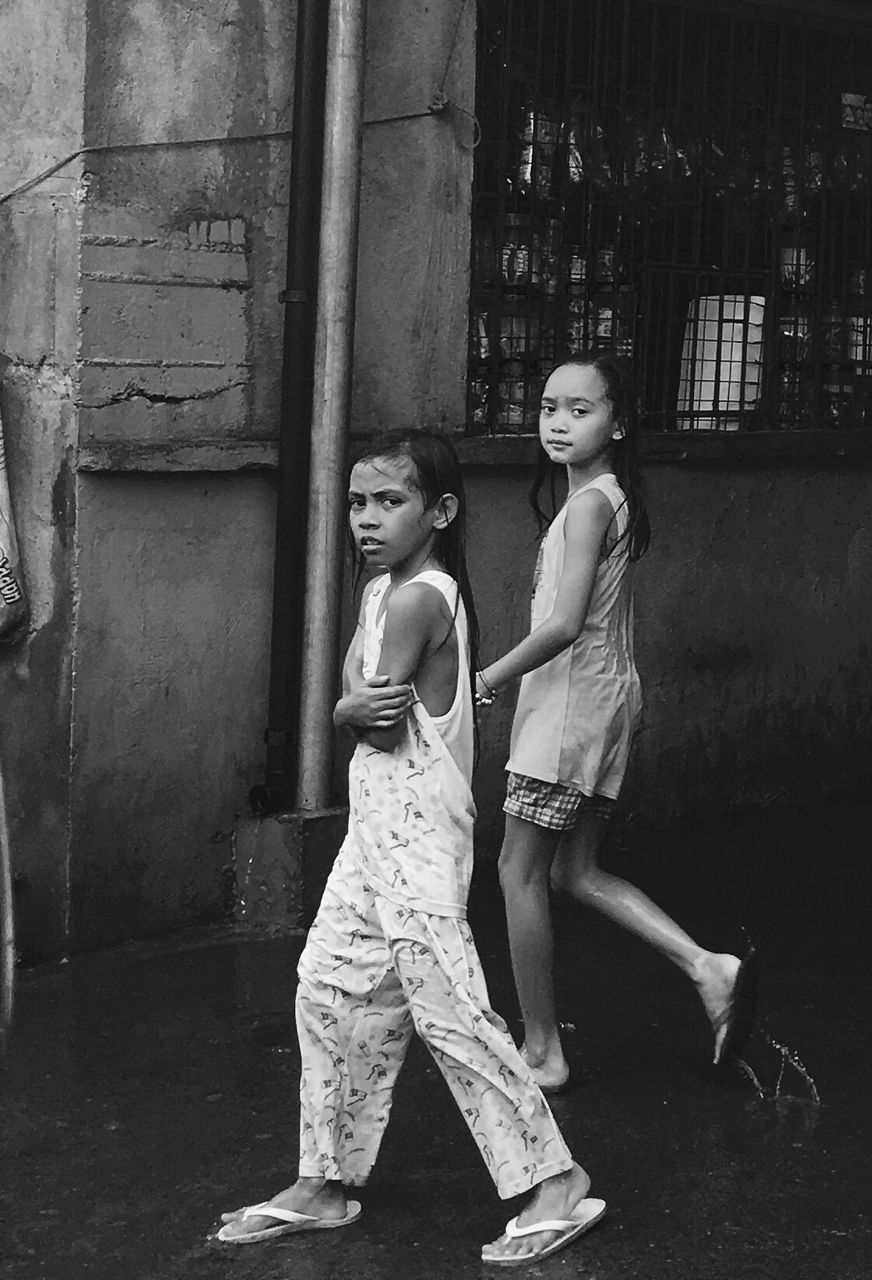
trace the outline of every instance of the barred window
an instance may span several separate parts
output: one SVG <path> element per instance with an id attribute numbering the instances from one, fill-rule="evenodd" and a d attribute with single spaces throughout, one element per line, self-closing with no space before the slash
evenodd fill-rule
<path id="1" fill-rule="evenodd" d="M 777 431 L 872 427 L 872 29 L 867 18 L 835 20 L 793 7 L 666 0 L 479 0 L 477 103 L 483 138 L 476 152 L 468 393 L 471 430 L 478 435 L 535 432 L 541 384 L 554 364 L 583 348 L 613 347 L 634 361 L 641 388 L 644 426 L 655 431 Z"/>

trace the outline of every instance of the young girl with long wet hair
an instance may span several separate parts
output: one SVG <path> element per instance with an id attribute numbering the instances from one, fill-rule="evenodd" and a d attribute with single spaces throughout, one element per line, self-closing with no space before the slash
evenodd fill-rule
<path id="1" fill-rule="evenodd" d="M 493 1011 L 466 917 L 472 858 L 473 673 L 470 657 L 477 631 L 464 554 L 465 503 L 459 465 L 450 439 L 435 433 L 411 430 L 372 442 L 352 467 L 349 490 L 350 526 L 360 566 L 375 573 L 363 591 L 358 627 L 347 654 L 334 720 L 358 740 L 349 771 L 349 826 L 299 963 L 296 1014 L 302 1065 L 299 1172 L 294 1185 L 265 1202 L 225 1215 L 220 1240 L 245 1244 L 290 1232 L 345 1227 L 362 1211 L 345 1189 L 366 1184 L 388 1120 L 395 1084 L 414 1028 L 425 1042 L 454 1096 L 502 1198 L 533 1191 L 529 1204 L 481 1254 L 484 1261 L 511 1266 L 547 1256 L 588 1230 L 605 1212 L 604 1201 L 588 1197 L 590 1179 L 570 1154 L 541 1092 L 501 1020 Z"/>
<path id="2" fill-rule="evenodd" d="M 565 467 L 568 484 L 567 500 L 551 521 L 540 549 L 535 578 L 530 635 L 477 675 L 477 700 L 487 706 L 502 688 L 521 678 L 508 764 L 505 835 L 499 862 L 514 972 L 524 1023 L 523 1054 L 543 1092 L 559 1092 L 570 1083 L 556 1016 L 552 977 L 553 939 L 548 888 L 566 893 L 634 932 L 675 962 L 694 981 L 714 1030 L 714 1062 L 722 1062 L 749 1030 L 756 960 L 705 951 L 639 889 L 599 868 L 599 853 L 624 776 L 641 709 L 641 690 L 633 652 L 632 568 L 648 548 L 650 528 L 635 450 L 638 417 L 631 365 L 612 352 L 583 354 L 555 369 L 544 386 L 540 416 L 541 461 L 530 500 L 542 520 L 540 496 L 547 469 Z"/>

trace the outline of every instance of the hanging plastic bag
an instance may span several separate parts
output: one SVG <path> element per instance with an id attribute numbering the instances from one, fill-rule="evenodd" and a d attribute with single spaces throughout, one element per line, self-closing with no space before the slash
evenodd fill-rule
<path id="1" fill-rule="evenodd" d="M 21 626 L 27 617 L 28 609 L 23 583 L 6 466 L 2 424 L 0 420 L 0 642 L 6 639 Z"/>

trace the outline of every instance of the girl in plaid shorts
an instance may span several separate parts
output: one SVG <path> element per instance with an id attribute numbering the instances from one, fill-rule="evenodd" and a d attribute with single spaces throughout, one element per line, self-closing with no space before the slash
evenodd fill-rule
<path id="1" fill-rule="evenodd" d="M 521 677 L 509 757 L 505 836 L 499 862 L 515 978 L 525 1027 L 522 1052 L 543 1092 L 559 1092 L 571 1083 L 556 1020 L 552 975 L 553 941 L 548 887 L 562 890 L 637 934 L 675 962 L 694 982 L 713 1027 L 715 1064 L 739 1049 L 749 1030 L 755 968 L 753 954 L 745 959 L 704 950 L 638 888 L 600 869 L 597 858 L 623 778 L 641 710 L 641 690 L 633 656 L 632 566 L 647 550 L 650 529 L 635 456 L 636 405 L 631 366 L 618 355 L 603 351 L 582 355 L 555 369 L 545 385 L 540 410 L 540 465 L 531 500 L 541 524 L 546 519 L 537 499 L 549 464 L 567 467 L 568 495 L 541 544 L 534 582 L 531 632 L 521 643 L 477 674 L 477 702 L 487 706 L 502 688 Z"/>

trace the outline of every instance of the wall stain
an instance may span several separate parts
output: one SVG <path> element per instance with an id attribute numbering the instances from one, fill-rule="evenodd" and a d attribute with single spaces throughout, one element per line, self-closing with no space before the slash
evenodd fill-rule
<path id="1" fill-rule="evenodd" d="M 70 549 L 76 521 L 75 494 L 75 477 L 70 463 L 71 447 L 68 447 L 62 459 L 52 487 L 51 512 L 51 523 L 58 531 L 58 537 L 63 549 Z"/>

